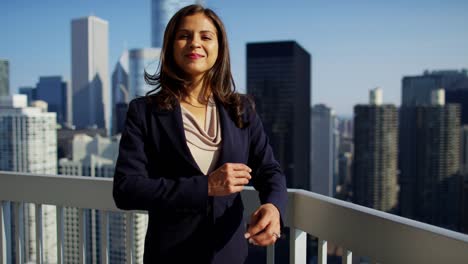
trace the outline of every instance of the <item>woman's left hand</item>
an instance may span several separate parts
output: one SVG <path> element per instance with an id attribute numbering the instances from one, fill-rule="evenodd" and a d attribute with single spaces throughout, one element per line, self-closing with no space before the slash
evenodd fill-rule
<path id="1" fill-rule="evenodd" d="M 248 229 L 245 234 L 245 238 L 248 239 L 251 244 L 262 246 L 267 246 L 275 243 L 280 237 L 280 215 L 279 211 L 276 206 L 270 203 L 262 205 L 252 214 L 250 224 Z"/>

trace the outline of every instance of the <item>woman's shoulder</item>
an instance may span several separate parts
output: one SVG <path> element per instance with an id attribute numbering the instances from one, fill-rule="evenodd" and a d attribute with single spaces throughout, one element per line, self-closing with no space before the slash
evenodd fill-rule
<path id="1" fill-rule="evenodd" d="M 162 110 L 159 103 L 161 98 L 158 94 L 150 94 L 152 95 L 148 95 L 135 98 L 131 100 L 129 104 L 129 108 L 135 108 L 139 111 L 146 111 L 147 109 L 151 109 Z"/>

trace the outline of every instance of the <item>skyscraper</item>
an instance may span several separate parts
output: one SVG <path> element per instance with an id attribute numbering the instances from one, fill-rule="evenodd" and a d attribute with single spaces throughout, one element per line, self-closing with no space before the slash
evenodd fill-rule
<path id="1" fill-rule="evenodd" d="M 298 188 L 309 190 L 310 186 L 310 138 L 311 132 L 310 120 L 311 84 L 311 55 L 294 41 L 282 41 L 281 42 L 247 43 L 247 92 L 253 96 L 256 103 L 256 108 L 261 118 L 275 155 L 286 175 L 288 188 Z"/>
<path id="2" fill-rule="evenodd" d="M 123 120 L 121 112 L 124 111 L 125 116 L 130 98 L 129 93 L 129 54 L 127 50 L 125 50 L 120 57 L 114 69 L 112 76 L 112 109 L 113 107 L 112 116 L 112 134 L 114 135 L 121 132 L 123 128 Z"/>
<path id="3" fill-rule="evenodd" d="M 48 76 L 46 77 L 40 77 L 36 90 L 36 99 L 44 101 L 48 103 L 48 112 L 55 112 L 57 115 L 57 123 L 64 125 L 71 125 L 71 90 L 67 82 L 63 81 L 61 76 Z"/>
<path id="4" fill-rule="evenodd" d="M 31 102 L 37 100 L 36 89 L 36 87 L 27 86 L 23 86 L 18 88 L 18 94 L 26 95 L 27 97 L 27 105 L 29 106 Z"/>
<path id="5" fill-rule="evenodd" d="M 27 107 L 27 99 L 25 95 L 0 96 L 0 170 L 55 175 L 57 171 L 57 147 L 56 124 L 56 113 L 45 112 L 44 108 L 34 107 Z M 21 238 L 24 242 L 23 259 L 16 261 L 20 263 L 36 262 L 35 208 L 34 204 L 21 204 L 19 212 L 11 208 L 11 229 L 9 233 L 13 236 L 8 241 L 15 244 L 14 229 L 18 228 L 23 235 Z M 43 255 L 45 263 L 55 263 L 57 259 L 56 241 L 57 235 L 55 206 L 42 205 Z M 10 252 L 11 260 L 5 263 L 15 263 L 16 253 Z M 21 219 L 21 226 L 16 226 L 17 219 Z M 17 249 L 13 246 L 9 246 L 13 252 Z"/>
<path id="6" fill-rule="evenodd" d="M 317 104 L 312 109 L 312 121 L 311 172 L 311 186 L 310 190 L 317 193 L 333 197 L 335 193 L 335 189 L 337 182 L 335 181 L 338 171 L 338 163 L 337 119 L 333 109 L 322 104 Z"/>
<path id="7" fill-rule="evenodd" d="M 72 159 L 68 159 L 64 158 L 59 161 L 59 169 L 61 174 L 66 175 L 72 175 L 109 178 L 113 177 L 120 139 L 119 136 L 109 138 L 98 135 L 91 137 L 84 134 L 78 134 L 74 136 L 72 144 Z M 127 226 L 124 213 L 109 213 L 109 223 L 108 227 L 109 241 L 109 263 L 126 263 L 126 252 L 125 248 L 126 244 L 125 238 Z M 64 259 L 65 263 L 80 263 L 79 260 L 79 210 L 75 208 L 64 208 Z M 96 210 L 86 210 L 85 215 L 86 221 L 85 230 L 87 237 L 86 243 L 87 255 L 86 263 L 100 263 L 101 239 L 101 214 Z M 133 220 L 133 244 L 134 250 L 133 261 L 141 264 L 143 256 L 144 236 L 147 224 L 147 215 L 136 214 Z"/>
<path id="8" fill-rule="evenodd" d="M 417 220 L 436 225 L 452 229 L 457 229 L 460 217 L 458 205 L 460 204 L 459 193 L 458 188 L 463 184 L 459 174 L 460 166 L 460 106 L 455 104 L 445 104 L 443 99 L 428 106 L 420 106 L 416 107 L 416 132 L 418 136 L 416 138 L 416 155 L 415 159 L 416 173 L 414 176 L 416 182 L 415 186 L 416 190 L 414 194 L 414 215 Z M 439 90 L 438 93 L 443 93 L 443 90 Z"/>
<path id="9" fill-rule="evenodd" d="M 388 212 L 396 209 L 398 193 L 397 180 L 398 113 L 396 106 L 387 104 L 382 104 L 381 90 L 378 88 L 370 91 L 370 104 L 366 105 L 356 105 L 354 108 L 354 142 L 355 146 L 354 163 L 353 184 L 354 188 L 354 202 L 358 204 L 379 210 Z"/>
<path id="10" fill-rule="evenodd" d="M 146 93 L 154 88 L 146 84 L 144 77 L 144 73 L 145 71 L 151 74 L 155 74 L 158 67 L 161 49 L 159 48 L 145 48 L 141 49 L 133 49 L 129 51 L 129 101 L 137 97 L 144 96 Z"/>
<path id="11" fill-rule="evenodd" d="M 441 160 L 434 160 L 433 162 L 438 164 L 447 158 L 443 155 L 450 155 L 445 151 L 434 152 L 436 149 L 421 151 L 429 141 L 421 142 L 421 134 L 422 124 L 418 124 L 417 120 L 424 120 L 431 121 L 431 124 L 439 127 L 438 129 L 454 129 L 448 127 L 449 116 L 456 119 L 455 108 L 445 104 L 445 102 L 460 102 L 463 109 L 468 107 L 468 101 L 462 99 L 467 97 L 466 93 L 468 89 L 468 73 L 466 69 L 459 71 L 425 71 L 423 75 L 417 76 L 408 76 L 403 78 L 402 83 L 402 104 L 400 110 L 400 126 L 399 165 L 400 175 L 399 179 L 400 187 L 399 207 L 401 215 L 409 218 L 418 219 L 423 221 L 421 207 L 418 203 L 418 188 L 422 181 L 415 176 L 421 173 L 422 165 L 418 165 L 418 159 L 422 160 L 428 157 L 419 155 L 430 155 Z M 459 131 L 448 138 L 442 140 L 446 143 L 440 142 L 435 145 L 443 146 L 439 144 L 449 144 L 450 138 L 459 135 Z M 440 177 L 444 178 L 449 176 L 444 176 L 447 172 L 447 168 L 440 170 Z M 438 96 L 440 89 L 445 90 L 445 95 Z M 444 138 L 442 131 L 438 131 L 441 133 L 435 136 Z M 445 120 L 438 123 L 434 123 L 436 120 Z M 468 115 L 464 118 L 468 121 Z M 429 168 L 425 168 L 426 172 L 430 174 L 427 170 Z M 442 99 L 446 96 L 447 100 Z M 431 222 L 433 225 L 437 222 Z M 425 132 L 429 134 L 429 130 Z"/>
<path id="12" fill-rule="evenodd" d="M 0 59 L 0 96 L 8 96 L 9 94 L 9 62 L 8 60 Z"/>
<path id="13" fill-rule="evenodd" d="M 151 31 L 152 47 L 161 48 L 165 29 L 171 17 L 180 9 L 185 6 L 192 4 L 202 4 L 205 2 L 202 0 L 151 0 Z"/>
<path id="14" fill-rule="evenodd" d="M 108 22 L 100 18 L 93 16 L 75 19 L 71 23 L 71 46 L 72 44 L 71 54 L 73 101 L 73 124 L 79 129 L 94 126 L 108 130 L 110 126 L 110 92 L 108 70 Z"/>

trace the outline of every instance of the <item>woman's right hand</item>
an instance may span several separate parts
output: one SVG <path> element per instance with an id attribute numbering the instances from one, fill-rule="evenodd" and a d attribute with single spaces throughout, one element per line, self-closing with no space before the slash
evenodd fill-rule
<path id="1" fill-rule="evenodd" d="M 250 172 L 252 171 L 247 165 L 240 163 L 226 163 L 208 175 L 208 196 L 224 196 L 242 191 L 244 186 L 244 185 L 248 184 L 251 177 Z"/>

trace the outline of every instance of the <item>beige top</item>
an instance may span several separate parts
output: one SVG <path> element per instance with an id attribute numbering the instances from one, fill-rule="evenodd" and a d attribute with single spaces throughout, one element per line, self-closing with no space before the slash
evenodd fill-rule
<path id="1" fill-rule="evenodd" d="M 212 96 L 209 100 L 207 107 L 204 126 L 201 126 L 196 119 L 186 108 L 181 105 L 183 123 L 187 144 L 194 159 L 203 173 L 208 174 L 217 168 L 214 167 L 218 159 L 221 145 L 221 129 L 219 119 L 219 114 Z"/>

